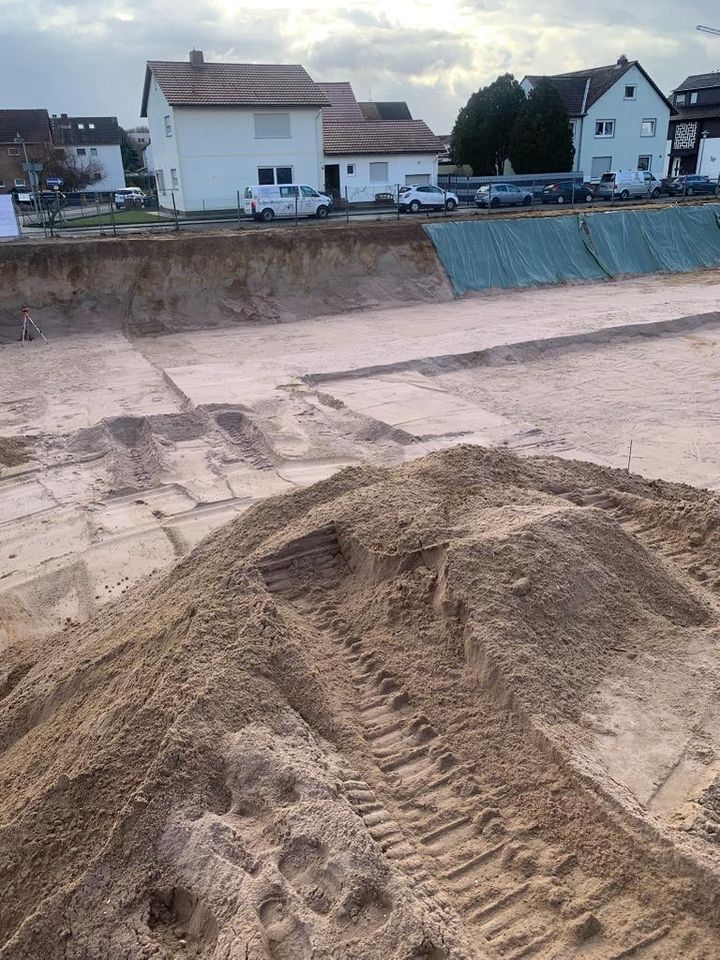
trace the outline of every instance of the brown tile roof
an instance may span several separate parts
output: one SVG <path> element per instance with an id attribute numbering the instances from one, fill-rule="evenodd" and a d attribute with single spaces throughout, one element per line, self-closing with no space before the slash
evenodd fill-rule
<path id="1" fill-rule="evenodd" d="M 667 99 L 638 61 L 626 60 L 615 64 L 556 75 L 552 75 L 546 78 L 551 80 L 560 93 L 570 117 L 581 116 L 633 67 L 637 68 L 673 113 L 674 109 Z M 525 78 L 535 85 L 542 78 L 538 75 Z"/>
<path id="2" fill-rule="evenodd" d="M 18 132 L 27 143 L 51 143 L 51 137 L 49 115 L 46 109 L 2 109 L 0 113 L 0 143 L 12 143 Z"/>
<path id="3" fill-rule="evenodd" d="M 331 106 L 323 108 L 323 121 L 362 121 L 364 118 L 349 82 L 329 82 L 317 84 L 330 102 Z"/>
<path id="4" fill-rule="evenodd" d="M 300 64 L 263 64 L 205 63 L 195 66 L 188 62 L 147 61 L 141 116 L 146 117 L 150 75 L 154 76 L 169 104 L 173 106 L 326 106 L 330 103 L 318 86 Z"/>
<path id="5" fill-rule="evenodd" d="M 422 120 L 406 121 L 358 122 L 327 122 L 323 124 L 325 154 L 332 155 L 387 154 L 408 153 L 442 153 L 444 145 Z"/>
<path id="6" fill-rule="evenodd" d="M 120 144 L 121 140 L 120 128 L 116 117 L 69 117 L 63 115 L 50 119 L 54 143 L 59 146 L 104 145 Z"/>
<path id="7" fill-rule="evenodd" d="M 412 116 L 406 102 L 383 102 L 373 101 L 371 102 L 360 102 L 359 106 L 365 119 L 371 121 L 412 120 Z"/>

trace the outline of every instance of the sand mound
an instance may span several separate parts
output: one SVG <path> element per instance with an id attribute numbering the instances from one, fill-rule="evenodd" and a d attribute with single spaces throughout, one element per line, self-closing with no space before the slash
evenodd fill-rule
<path id="1" fill-rule="evenodd" d="M 720 954 L 716 864 L 713 724 L 708 721 L 703 782 L 686 776 L 660 815 L 630 776 L 611 766 L 600 739 L 600 702 L 624 704 L 629 724 L 613 733 L 621 753 L 643 707 L 646 658 L 659 678 L 663 661 L 685 663 L 688 649 L 713 654 L 719 637 L 715 602 L 717 502 L 704 492 L 642 480 L 588 465 L 460 447 L 398 469 L 351 468 L 309 489 L 264 502 L 215 535 L 175 568 L 80 627 L 70 627 L 34 648 L 9 632 L 0 695 L 0 958 L 230 958 L 394 960 L 680 958 L 698 960 Z M 686 698 L 683 710 L 667 709 L 635 756 L 649 777 L 667 783 L 663 764 L 686 769 L 657 751 L 665 729 L 697 736 Z M 223 428 L 246 429 L 237 417 Z"/>

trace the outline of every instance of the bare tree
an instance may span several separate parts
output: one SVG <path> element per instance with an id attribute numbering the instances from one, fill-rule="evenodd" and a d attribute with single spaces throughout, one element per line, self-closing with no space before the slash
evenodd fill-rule
<path id="1" fill-rule="evenodd" d="M 82 190 L 103 179 L 105 173 L 103 165 L 91 157 L 85 162 L 81 162 L 77 156 L 61 149 L 54 149 L 51 154 L 49 159 L 44 168 L 43 173 L 44 178 L 63 178 L 63 191 L 70 192 Z"/>

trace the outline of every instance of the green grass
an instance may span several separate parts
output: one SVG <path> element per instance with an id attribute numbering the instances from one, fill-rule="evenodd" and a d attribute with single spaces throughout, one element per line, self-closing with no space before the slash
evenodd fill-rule
<path id="1" fill-rule="evenodd" d="M 114 216 L 115 225 L 152 223 L 156 225 L 173 221 L 172 217 L 161 216 L 142 210 L 134 210 L 130 211 L 115 211 Z M 98 216 L 68 218 L 65 224 L 55 224 L 63 229 L 67 229 L 96 226 L 112 226 L 113 218 L 109 213 Z"/>

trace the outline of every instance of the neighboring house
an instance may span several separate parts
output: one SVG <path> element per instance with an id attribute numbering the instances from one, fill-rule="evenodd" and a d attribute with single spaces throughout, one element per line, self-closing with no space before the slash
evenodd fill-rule
<path id="1" fill-rule="evenodd" d="M 672 93 L 672 101 L 677 112 L 670 120 L 668 136 L 670 143 L 670 153 L 668 174 L 673 177 L 685 174 L 704 174 L 716 179 L 720 174 L 720 72 L 690 76 Z"/>
<path id="2" fill-rule="evenodd" d="M 248 185 L 299 182 L 318 188 L 322 186 L 322 107 L 329 105 L 324 93 L 300 65 L 205 63 L 202 51 L 193 50 L 187 62 L 148 61 L 140 115 L 148 120 L 157 185 L 162 205 L 172 206 L 171 192 L 180 210 L 218 209 L 236 206 L 238 192 Z"/>
<path id="3" fill-rule="evenodd" d="M 121 140 L 121 131 L 116 117 L 70 117 L 64 113 L 59 116 L 53 115 L 51 125 L 55 149 L 73 157 L 80 167 L 94 166 L 99 170 L 95 180 L 81 192 L 110 192 L 126 187 L 120 144 Z"/>
<path id="4" fill-rule="evenodd" d="M 146 127 L 137 127 L 126 130 L 128 138 L 136 145 L 141 153 L 143 152 L 150 143 L 150 138 L 149 129 Z"/>
<path id="5" fill-rule="evenodd" d="M 404 119 L 383 119 L 383 111 L 378 111 L 376 119 L 369 120 L 363 104 L 358 104 L 349 83 L 324 83 L 320 84 L 331 105 L 323 109 L 324 153 L 325 157 L 324 180 L 325 189 L 339 198 L 347 198 L 349 202 L 373 202 L 379 194 L 396 194 L 399 186 L 424 184 L 437 182 L 438 156 L 443 150 L 443 145 L 422 120 Z M 404 107 L 404 113 L 410 114 L 406 104 L 370 104 L 376 106 Z"/>
<path id="6" fill-rule="evenodd" d="M 0 110 L 0 193 L 7 193 L 15 189 L 25 189 L 31 186 L 30 176 L 23 168 L 26 151 L 29 162 L 45 163 L 52 149 L 52 137 L 48 112 L 43 109 Z M 19 135 L 23 143 L 14 142 Z M 40 172 L 39 180 L 43 177 Z"/>
<path id="7" fill-rule="evenodd" d="M 622 56 L 613 65 L 550 76 L 565 104 L 573 131 L 575 151 L 574 169 L 583 173 L 586 179 L 596 179 L 609 170 L 650 170 L 661 178 L 666 165 L 668 121 L 674 108 L 639 63 Z M 521 85 L 528 95 L 542 77 L 526 76 Z"/>

